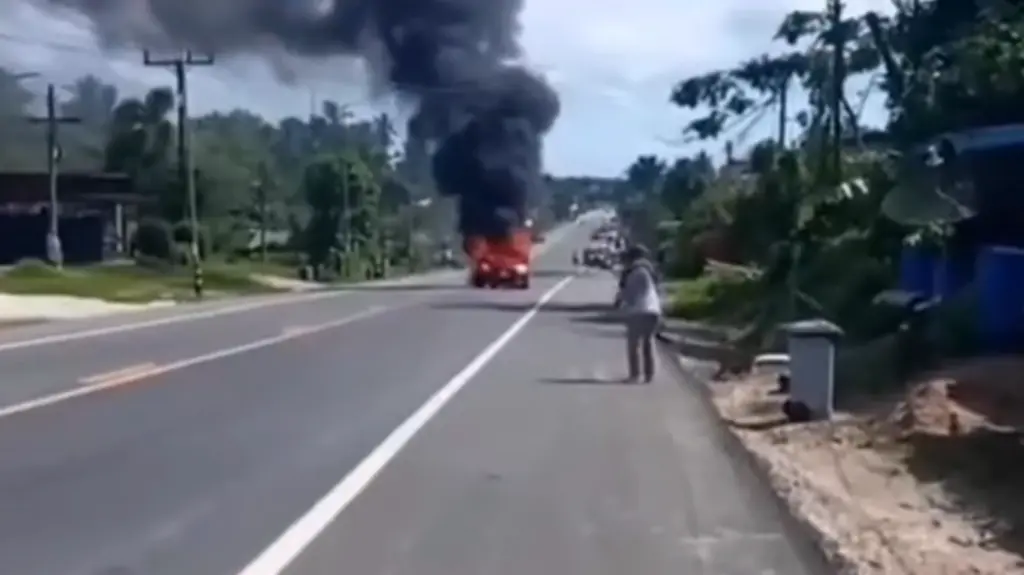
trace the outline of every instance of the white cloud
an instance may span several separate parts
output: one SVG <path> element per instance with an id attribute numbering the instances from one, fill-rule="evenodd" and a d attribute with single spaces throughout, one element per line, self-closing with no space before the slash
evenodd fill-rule
<path id="1" fill-rule="evenodd" d="M 820 10 L 822 0 L 703 0 L 528 0 L 522 18 L 525 59 L 545 73 L 562 95 L 563 113 L 546 146 L 549 167 L 557 173 L 618 174 L 637 153 L 658 153 L 669 157 L 688 150 L 673 148 L 664 142 L 677 134 L 688 116 L 667 102 L 672 85 L 684 77 L 728 66 L 771 48 L 771 37 L 785 13 L 795 9 Z M 250 61 L 239 61 L 194 73 L 193 98 L 198 108 L 244 106 L 274 116 L 307 112 L 311 90 L 323 97 L 364 104 L 368 102 L 365 75 L 349 62 L 314 63 L 309 66 L 323 70 L 316 77 L 333 79 L 302 88 L 282 84 L 269 65 Z M 119 77 L 121 86 L 134 91 L 169 80 L 165 72 L 141 67 L 138 54 L 102 59 L 93 51 L 50 50 L 37 45 L 11 44 L 18 50 L 12 54 L 3 46 L 0 59 L 14 60 L 18 65 L 66 80 L 85 71 Z M 48 43 L 91 44 L 90 33 L 81 17 L 46 18 L 20 0 L 6 9 L 0 32 L 15 33 L 31 29 L 33 38 L 44 38 Z M 848 0 L 848 13 L 855 14 L 870 9 L 890 11 L 890 0 Z"/>
<path id="2" fill-rule="evenodd" d="M 824 3 L 819 0 L 769 0 L 754 4 L 746 0 L 709 0 L 694 2 L 675 0 L 529 0 L 523 17 L 524 41 L 529 58 L 542 69 L 555 70 L 559 74 L 564 113 L 551 138 L 551 154 L 563 170 L 617 173 L 639 153 L 654 153 L 671 156 L 684 152 L 665 142 L 674 140 L 688 115 L 669 104 L 668 96 L 674 83 L 686 77 L 729 66 L 773 48 L 771 38 L 785 14 L 793 10 L 820 10 Z M 890 0 L 852 0 L 847 3 L 850 15 L 870 10 L 890 11 Z"/>

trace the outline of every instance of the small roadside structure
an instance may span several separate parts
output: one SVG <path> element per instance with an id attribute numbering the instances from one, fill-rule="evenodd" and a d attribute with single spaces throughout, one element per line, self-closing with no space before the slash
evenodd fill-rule
<path id="1" fill-rule="evenodd" d="M 96 173 L 61 173 L 57 178 L 59 231 L 63 246 L 65 262 L 71 264 L 87 264 L 101 261 L 113 253 L 123 252 L 127 242 L 126 234 L 127 222 L 145 198 L 136 192 L 129 177 L 122 174 Z M 50 181 L 46 172 L 0 172 L 0 265 L 10 265 L 25 259 L 47 260 L 46 236 L 49 229 L 50 213 Z"/>

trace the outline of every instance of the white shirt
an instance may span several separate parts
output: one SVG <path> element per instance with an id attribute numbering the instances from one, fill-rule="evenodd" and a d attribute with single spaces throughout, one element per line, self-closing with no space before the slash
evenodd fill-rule
<path id="1" fill-rule="evenodd" d="M 627 273 L 622 292 L 623 307 L 627 310 L 636 313 L 644 313 L 662 315 L 662 308 L 661 299 L 656 282 L 650 269 L 645 266 L 638 266 Z"/>

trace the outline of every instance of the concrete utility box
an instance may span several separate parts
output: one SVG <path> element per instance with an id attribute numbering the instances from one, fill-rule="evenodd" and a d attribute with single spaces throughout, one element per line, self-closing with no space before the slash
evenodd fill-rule
<path id="1" fill-rule="evenodd" d="M 790 375 L 790 400 L 806 407 L 812 419 L 828 419 L 832 417 L 834 408 L 835 364 L 836 344 L 843 334 L 841 328 L 823 319 L 798 321 L 783 327 L 787 335 Z"/>

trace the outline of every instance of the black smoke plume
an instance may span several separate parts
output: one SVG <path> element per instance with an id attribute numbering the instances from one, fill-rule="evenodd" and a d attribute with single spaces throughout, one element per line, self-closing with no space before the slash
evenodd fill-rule
<path id="1" fill-rule="evenodd" d="M 110 46 L 194 48 L 224 55 L 269 53 L 281 49 L 300 57 L 361 55 L 390 88 L 413 102 L 416 108 L 409 123 L 409 135 L 435 148 L 433 167 L 435 181 L 443 194 L 459 198 L 461 233 L 502 235 L 524 222 L 529 196 L 540 187 L 542 138 L 558 117 L 559 98 L 543 79 L 512 61 L 519 56 L 518 19 L 524 0 L 34 0 L 77 9 L 90 18 L 101 41 Z"/>

